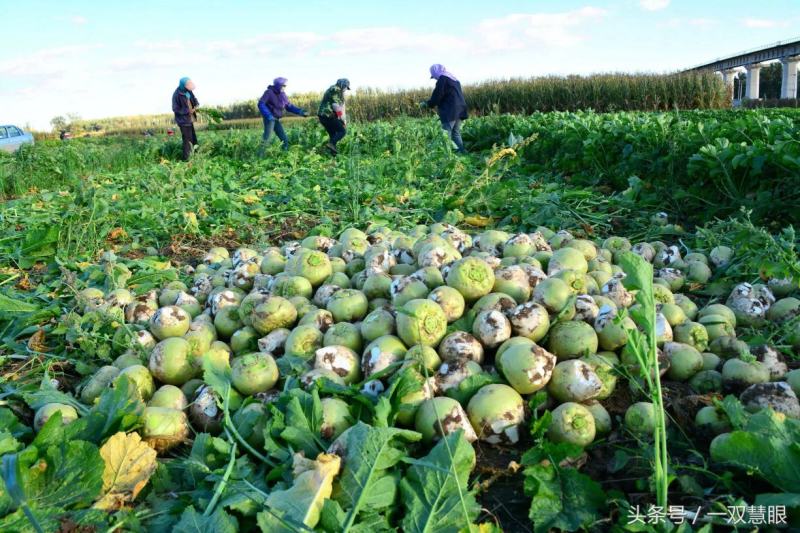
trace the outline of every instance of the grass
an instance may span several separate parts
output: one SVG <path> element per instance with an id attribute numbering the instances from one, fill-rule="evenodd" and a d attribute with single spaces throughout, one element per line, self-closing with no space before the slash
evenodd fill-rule
<path id="1" fill-rule="evenodd" d="M 133 251 L 151 247 L 165 249 L 177 242 L 199 241 L 262 242 L 307 230 L 330 234 L 352 224 L 382 221 L 405 227 L 445 218 L 457 222 L 465 215 L 480 215 L 499 227 L 533 230 L 540 224 L 569 229 L 593 238 L 621 232 L 638 239 L 683 231 L 675 225 L 660 229 L 649 222 L 651 213 L 666 210 L 674 221 L 694 226 L 736 213 L 743 207 L 753 209 L 752 222 L 758 226 L 791 222 L 798 212 L 790 208 L 799 189 L 791 185 L 795 146 L 791 142 L 800 113 L 767 111 L 701 111 L 678 113 L 549 113 L 524 117 L 504 115 L 471 119 L 465 123 L 464 136 L 472 155 L 455 157 L 435 120 L 405 119 L 354 125 L 342 145 L 342 155 L 334 161 L 320 150 L 326 135 L 315 121 L 298 120 L 287 129 L 292 148 L 284 153 L 273 143 L 264 159 L 257 158 L 260 130 L 202 132 L 198 151 L 190 164 L 179 162 L 180 139 L 158 136 L 146 138 L 111 137 L 41 142 L 12 156 L 0 155 L 0 197 L 5 203 L 0 218 L 0 254 L 18 264 L 24 257 L 92 257 L 108 247 Z M 725 187 L 725 173 L 733 172 L 740 181 L 752 175 L 760 164 L 760 177 L 743 195 L 721 196 L 715 187 Z M 721 158 L 703 156 L 707 141 L 724 136 L 733 148 Z M 770 254 L 784 264 L 792 251 L 780 244 Z M 746 164 L 732 162 L 738 153 Z M 783 240 L 796 241 L 793 232 Z"/>

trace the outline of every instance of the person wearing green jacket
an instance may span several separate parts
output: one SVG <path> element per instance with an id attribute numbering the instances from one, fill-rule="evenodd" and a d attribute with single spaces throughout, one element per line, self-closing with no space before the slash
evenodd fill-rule
<path id="1" fill-rule="evenodd" d="M 337 148 L 337 144 L 346 134 L 345 91 L 350 89 L 350 84 L 349 80 L 345 78 L 341 78 L 333 85 L 328 88 L 324 94 L 318 110 L 318 117 L 321 123 L 326 130 L 329 136 L 329 141 L 326 146 L 333 156 L 338 153 Z"/>

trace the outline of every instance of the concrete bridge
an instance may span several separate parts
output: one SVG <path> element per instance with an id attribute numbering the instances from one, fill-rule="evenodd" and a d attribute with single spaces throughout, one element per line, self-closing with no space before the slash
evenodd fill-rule
<path id="1" fill-rule="evenodd" d="M 765 62 L 780 61 L 782 66 L 781 98 L 797 98 L 798 80 L 798 66 L 800 62 L 800 36 L 786 41 L 780 41 L 753 49 L 740 52 L 733 55 L 693 67 L 688 70 L 709 70 L 721 73 L 723 79 L 731 94 L 733 93 L 734 78 L 743 66 L 746 72 L 745 99 L 759 99 L 759 91 L 760 70 Z"/>

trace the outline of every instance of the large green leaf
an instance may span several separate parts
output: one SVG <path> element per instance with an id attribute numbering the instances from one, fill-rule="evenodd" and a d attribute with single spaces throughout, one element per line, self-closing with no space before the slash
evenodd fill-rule
<path id="1" fill-rule="evenodd" d="M 48 227 L 31 230 L 26 233 L 25 239 L 21 244 L 17 252 L 17 256 L 21 268 L 30 268 L 37 261 L 46 259 L 55 255 L 59 234 L 59 225 L 51 225 Z"/>
<path id="2" fill-rule="evenodd" d="M 96 446 L 84 441 L 62 442 L 57 445 L 51 446 L 40 456 L 37 447 L 31 446 L 19 453 L 3 456 L 1 474 L 3 481 L 0 503 L 12 501 L 12 508 L 21 511 L 46 531 L 56 530 L 56 517 L 67 509 L 73 507 L 87 506 L 95 500 L 102 489 L 103 461 Z M 7 522 L 2 530 L 13 531 Z M 52 418 L 60 422 L 60 417 L 56 415 Z"/>
<path id="3" fill-rule="evenodd" d="M 646 333 L 655 331 L 655 304 L 653 286 L 653 266 L 639 255 L 632 252 L 625 252 L 621 254 L 619 263 L 626 275 L 624 282 L 625 287 L 637 291 L 636 300 L 640 305 L 636 312 L 632 313 L 634 320 Z"/>
<path id="4" fill-rule="evenodd" d="M 525 479 L 524 483 L 525 491 L 532 499 L 529 516 L 533 523 L 535 533 L 547 532 L 554 528 L 559 530 L 570 531 L 586 528 L 601 516 L 606 507 L 606 496 L 599 484 L 573 467 L 558 466 L 566 459 L 575 458 L 582 454 L 582 447 L 563 443 L 555 444 L 545 440 L 540 445 L 528 451 L 523 457 Z"/>
<path id="5" fill-rule="evenodd" d="M 56 416 L 50 418 L 37 435 L 33 442 L 36 447 L 43 448 L 57 444 L 63 441 L 80 440 L 99 443 L 108 437 L 120 431 L 127 431 L 131 429 L 137 424 L 144 405 L 135 391 L 135 386 L 127 379 L 117 380 L 115 387 L 106 389 L 102 394 L 99 400 L 87 413 L 68 425 L 52 422 Z M 60 398 L 52 394 L 58 394 L 70 398 L 57 391 L 45 393 L 40 392 L 36 398 L 38 402 L 45 398 Z M 85 411 L 85 407 L 81 405 L 81 409 Z M 32 401 L 26 395 L 26 400 Z M 59 421 L 61 414 L 57 414 Z"/>
<path id="6" fill-rule="evenodd" d="M 734 431 L 716 441 L 711 449 L 713 461 L 735 465 L 762 478 L 776 488 L 788 492 L 796 492 L 800 486 L 800 421 L 785 417 L 770 410 L 763 410 L 748 418 L 744 430 Z"/>
<path id="7" fill-rule="evenodd" d="M 379 510 L 394 504 L 397 492 L 397 475 L 390 470 L 406 456 L 406 452 L 399 448 L 401 441 L 410 442 L 418 441 L 421 437 L 420 433 L 394 428 L 375 428 L 359 422 L 340 436 L 335 447 L 341 444 L 344 467 L 337 486 L 335 486 L 333 496 L 347 513 L 344 523 L 345 530 L 353 526 L 359 513 Z"/>
<path id="8" fill-rule="evenodd" d="M 315 457 L 323 448 L 319 437 L 322 423 L 322 407 L 317 390 L 308 393 L 299 389 L 295 389 L 288 392 L 284 410 L 285 416 L 285 427 L 280 436 L 296 450 L 301 450 L 309 457 Z"/>
<path id="9" fill-rule="evenodd" d="M 467 486 L 469 475 L 475 461 L 475 454 L 473 448 L 465 439 L 462 432 L 458 431 L 439 441 L 428 455 L 418 460 L 406 460 L 412 464 L 400 484 L 403 503 L 406 510 L 402 525 L 404 531 L 417 533 L 438 532 L 457 532 L 467 527 L 474 522 L 480 511 L 480 506 Z"/>
<path id="10" fill-rule="evenodd" d="M 0 408 L 0 438 L 0 456 L 8 453 L 12 453 L 22 448 L 22 443 L 17 439 L 27 437 L 32 433 L 31 429 L 26 426 L 19 421 L 11 410 L 7 408 Z"/>
<path id="11" fill-rule="evenodd" d="M 189 506 L 184 511 L 179 522 L 172 528 L 173 533 L 237 533 L 239 528 L 237 521 L 234 517 L 228 514 L 223 509 L 218 509 L 213 513 L 207 516 L 196 511 L 193 506 Z"/>
<path id="12" fill-rule="evenodd" d="M 0 313 L 7 313 L 12 314 L 33 312 L 39 309 L 39 306 L 22 299 L 9 297 L 6 294 L 0 293 Z"/>

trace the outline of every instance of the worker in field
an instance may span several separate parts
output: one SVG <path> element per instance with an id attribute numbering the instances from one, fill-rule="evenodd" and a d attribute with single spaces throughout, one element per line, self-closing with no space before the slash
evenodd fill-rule
<path id="1" fill-rule="evenodd" d="M 194 95 L 193 91 L 196 87 L 194 82 L 188 77 L 184 77 L 180 79 L 178 88 L 175 91 L 172 98 L 172 108 L 175 116 L 175 120 L 181 132 L 183 143 L 183 160 L 187 162 L 194 148 L 197 144 L 197 139 L 194 124 L 196 120 L 196 111 L 199 106 L 199 102 Z"/>
<path id="2" fill-rule="evenodd" d="M 319 108 L 318 115 L 320 122 L 326 130 L 329 136 L 329 141 L 325 146 L 334 157 L 337 153 L 337 144 L 346 134 L 345 91 L 350 89 L 350 84 L 349 80 L 345 78 L 340 78 L 335 84 L 328 88 L 324 94 Z"/>
<path id="3" fill-rule="evenodd" d="M 440 64 L 435 64 L 430 67 L 431 79 L 436 79 L 436 85 L 430 98 L 420 103 L 421 108 L 437 108 L 442 127 L 447 132 L 457 148 L 457 153 L 466 153 L 461 135 L 461 122 L 467 118 L 467 108 L 460 83 L 456 77 Z"/>
<path id="4" fill-rule="evenodd" d="M 271 137 L 273 132 L 283 144 L 283 149 L 288 150 L 288 139 L 280 121 L 285 110 L 304 117 L 308 116 L 304 110 L 293 105 L 289 100 L 285 92 L 285 88 L 287 83 L 287 78 L 279 77 L 273 80 L 273 82 L 262 95 L 258 102 L 258 108 L 262 116 L 264 124 L 264 131 L 262 139 L 262 143 L 259 152 L 259 156 L 263 157 L 265 149 Z"/>

